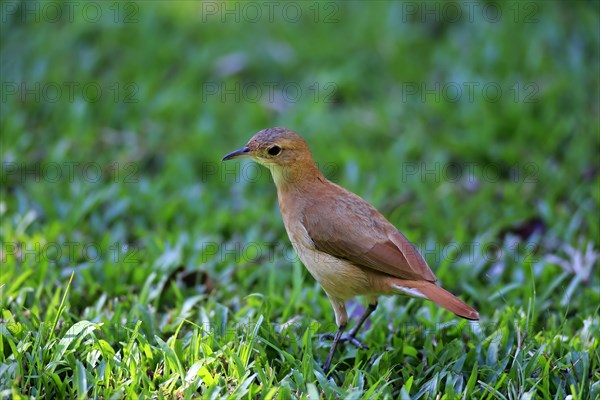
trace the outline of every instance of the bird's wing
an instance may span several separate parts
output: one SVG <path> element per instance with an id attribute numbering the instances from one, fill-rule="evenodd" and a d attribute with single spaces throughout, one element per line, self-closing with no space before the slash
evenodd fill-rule
<path id="1" fill-rule="evenodd" d="M 358 266 L 373 269 L 401 279 L 436 281 L 436 277 L 420 254 L 407 238 L 403 235 L 375 209 L 363 199 L 339 187 L 344 193 L 329 194 L 314 198 L 303 211 L 303 218 L 302 222 L 316 249 L 339 258 L 345 259 Z"/>

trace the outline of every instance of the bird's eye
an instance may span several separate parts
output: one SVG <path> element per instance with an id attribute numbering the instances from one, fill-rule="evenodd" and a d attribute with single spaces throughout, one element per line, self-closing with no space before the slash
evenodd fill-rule
<path id="1" fill-rule="evenodd" d="M 277 145 L 273 145 L 267 150 L 268 154 L 272 156 L 276 156 L 280 154 L 282 149 L 281 148 L 281 147 Z"/>

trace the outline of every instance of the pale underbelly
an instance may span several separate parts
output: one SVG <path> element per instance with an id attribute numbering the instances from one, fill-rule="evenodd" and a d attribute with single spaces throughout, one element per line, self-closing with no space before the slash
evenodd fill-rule
<path id="1" fill-rule="evenodd" d="M 368 273 L 345 260 L 337 258 L 317 250 L 309 249 L 292 244 L 300 259 L 313 277 L 317 280 L 329 296 L 344 300 L 347 300 L 358 295 L 365 295 L 372 294 L 372 291 Z"/>

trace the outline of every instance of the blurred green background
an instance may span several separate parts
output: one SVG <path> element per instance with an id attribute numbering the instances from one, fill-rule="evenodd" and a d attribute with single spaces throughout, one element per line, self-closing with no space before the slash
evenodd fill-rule
<path id="1" fill-rule="evenodd" d="M 341 386 L 361 397 L 376 389 L 384 396 L 423 398 L 441 393 L 499 397 L 514 394 L 563 398 L 568 393 L 582 399 L 600 392 L 598 343 L 588 338 L 599 335 L 599 150 L 600 7 L 598 2 L 286 2 L 70 2 L 2 1 L 1 6 L 1 218 L 2 394 L 46 396 L 178 393 L 223 396 L 329 396 L 342 393 L 318 371 L 328 347 L 304 332 L 334 330 L 334 316 L 324 294 L 292 254 L 276 203 L 276 193 L 267 171 L 246 161 L 221 164 L 221 156 L 243 145 L 258 129 L 286 125 L 306 138 L 320 167 L 330 179 L 367 199 L 419 247 L 444 286 L 479 310 L 482 329 L 465 348 L 451 346 L 462 341 L 459 333 L 448 336 L 449 347 L 438 349 L 427 336 L 397 334 L 405 323 L 434 327 L 457 320 L 428 303 L 400 298 L 384 299 L 365 338 L 370 351 L 340 350 Z M 206 327 L 230 328 L 239 324 L 256 325 L 263 344 L 220 338 L 200 340 Z M 300 326 L 296 345 L 271 338 L 268 326 Z M 137 354 L 131 364 L 115 362 L 115 355 Z M 450 384 L 442 378 L 449 365 L 457 366 Z M 75 325 L 78 340 L 64 341 Z"/>

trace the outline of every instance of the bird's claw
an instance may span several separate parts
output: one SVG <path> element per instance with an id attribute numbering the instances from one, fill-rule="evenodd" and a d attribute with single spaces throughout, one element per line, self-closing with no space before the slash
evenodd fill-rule
<path id="1" fill-rule="evenodd" d="M 367 350 L 370 348 L 369 347 L 361 342 L 353 336 L 349 335 L 344 335 L 340 338 L 339 342 L 348 342 L 352 344 L 361 349 Z M 321 336 L 322 341 L 323 340 L 333 340 L 335 337 L 335 335 L 330 333 L 326 333 Z"/>

